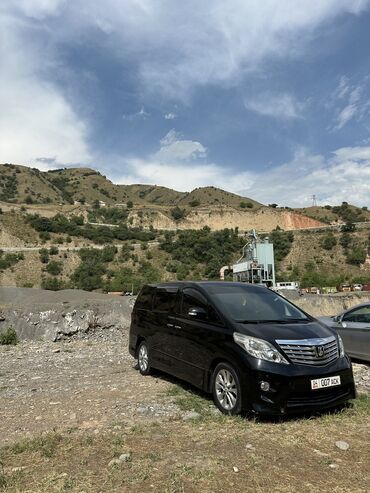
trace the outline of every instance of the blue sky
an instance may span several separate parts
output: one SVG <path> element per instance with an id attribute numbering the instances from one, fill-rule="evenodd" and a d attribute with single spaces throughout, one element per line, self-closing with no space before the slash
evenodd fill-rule
<path id="1" fill-rule="evenodd" d="M 214 185 L 268 203 L 275 202 L 281 205 L 308 206 L 314 193 L 319 204 L 349 202 L 370 207 L 370 0 L 263 0 L 196 1 L 178 2 L 171 0 L 2 0 L 0 7 L 0 161 L 36 166 L 42 169 L 66 166 L 90 166 L 98 169 L 116 183 L 152 183 L 186 191 L 199 186 Z"/>

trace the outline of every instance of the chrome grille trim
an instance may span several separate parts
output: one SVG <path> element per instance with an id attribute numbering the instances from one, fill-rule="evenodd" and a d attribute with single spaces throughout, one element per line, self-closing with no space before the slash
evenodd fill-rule
<path id="1" fill-rule="evenodd" d="M 319 338 L 295 340 L 276 340 L 276 342 L 288 358 L 294 363 L 302 365 L 319 366 L 325 366 L 338 358 L 339 354 L 337 341 L 334 335 L 326 338 Z M 320 346 L 324 348 L 324 356 L 317 356 L 315 348 Z"/>

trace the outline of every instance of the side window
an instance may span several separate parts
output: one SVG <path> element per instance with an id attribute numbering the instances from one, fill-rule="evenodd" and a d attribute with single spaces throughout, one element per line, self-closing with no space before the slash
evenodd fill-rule
<path id="1" fill-rule="evenodd" d="M 361 307 L 357 309 L 353 310 L 345 315 L 344 316 L 342 320 L 345 321 L 349 322 L 370 323 L 370 305 L 369 307 L 365 306 L 366 307 Z"/>
<path id="2" fill-rule="evenodd" d="M 190 308 L 196 307 L 200 307 L 206 310 L 208 305 L 206 298 L 202 294 L 196 290 L 191 288 L 185 288 L 183 291 L 181 314 L 184 316 L 188 316 L 188 312 Z"/>
<path id="3" fill-rule="evenodd" d="M 151 310 L 152 306 L 152 298 L 154 290 L 154 288 L 149 286 L 144 286 L 140 292 L 135 304 L 135 309 L 142 309 Z"/>
<path id="4" fill-rule="evenodd" d="M 224 325 L 220 317 L 215 309 L 210 305 L 208 307 L 208 318 L 210 322 L 215 324 L 218 325 Z"/>
<path id="5" fill-rule="evenodd" d="M 223 323 L 215 309 L 210 305 L 206 299 L 201 293 L 194 289 L 190 288 L 185 288 L 183 291 L 182 305 L 181 310 L 181 314 L 187 317 L 189 309 L 193 307 L 200 307 L 205 309 L 207 313 L 207 320 L 212 323 L 219 325 L 223 325 Z"/>
<path id="6" fill-rule="evenodd" d="M 154 310 L 161 312 L 174 312 L 177 293 L 177 290 L 171 290 L 157 289 L 155 294 L 153 306 Z"/>

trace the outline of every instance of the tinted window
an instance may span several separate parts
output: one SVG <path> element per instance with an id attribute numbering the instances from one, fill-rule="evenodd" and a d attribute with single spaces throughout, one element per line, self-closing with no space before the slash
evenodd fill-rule
<path id="1" fill-rule="evenodd" d="M 148 286 L 144 286 L 140 292 L 136 301 L 135 305 L 135 309 L 146 309 L 150 310 L 152 307 L 152 297 L 154 290 L 154 288 Z"/>
<path id="2" fill-rule="evenodd" d="M 205 297 L 201 293 L 194 289 L 190 288 L 183 289 L 182 308 L 181 313 L 186 316 L 187 316 L 190 308 L 197 307 L 201 307 L 207 310 L 207 301 Z"/>
<path id="3" fill-rule="evenodd" d="M 175 308 L 176 297 L 177 295 L 177 290 L 171 290 L 157 289 L 154 299 L 153 308 L 154 310 L 164 312 L 173 312 Z"/>
<path id="4" fill-rule="evenodd" d="M 270 290 L 251 286 L 229 285 L 222 285 L 222 283 L 218 286 L 209 286 L 207 289 L 215 304 L 227 315 L 233 319 L 239 321 L 251 322 L 256 321 L 277 321 L 302 320 L 308 320 L 305 314 L 286 300 Z"/>
<path id="5" fill-rule="evenodd" d="M 370 306 L 364 306 L 366 307 L 361 307 L 352 311 L 343 316 L 343 321 L 353 322 L 364 323 L 370 323 Z"/>

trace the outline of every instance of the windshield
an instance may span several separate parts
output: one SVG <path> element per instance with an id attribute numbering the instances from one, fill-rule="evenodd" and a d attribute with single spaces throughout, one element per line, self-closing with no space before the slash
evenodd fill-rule
<path id="1" fill-rule="evenodd" d="M 302 311 L 295 307 L 288 301 L 281 297 L 271 290 L 257 287 L 250 285 L 229 285 L 220 283 L 220 286 L 209 286 L 207 291 L 215 303 L 226 315 L 239 322 L 248 323 L 274 322 L 285 323 L 296 321 L 301 322 L 310 320 Z"/>

